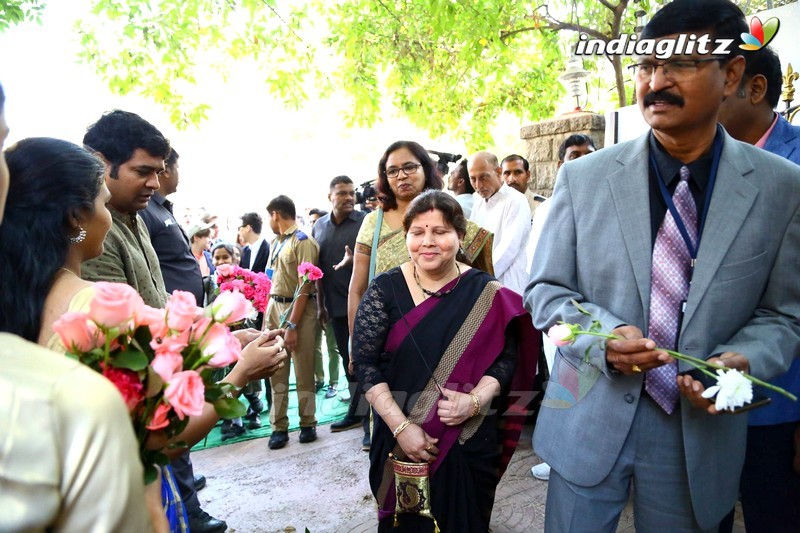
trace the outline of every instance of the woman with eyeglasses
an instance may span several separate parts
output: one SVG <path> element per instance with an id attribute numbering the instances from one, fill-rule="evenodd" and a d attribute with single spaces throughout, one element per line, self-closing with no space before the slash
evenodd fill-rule
<path id="1" fill-rule="evenodd" d="M 397 141 L 388 147 L 379 161 L 377 185 L 380 207 L 367 215 L 364 219 L 356 241 L 353 271 L 348 294 L 348 318 L 351 330 L 356 311 L 369 282 L 374 276 L 400 265 L 409 259 L 403 229 L 403 221 L 409 204 L 425 190 L 442 190 L 444 184 L 430 155 L 420 144 L 412 141 Z M 493 274 L 491 255 L 493 234 L 468 220 L 462 251 L 464 261 L 472 266 Z"/>

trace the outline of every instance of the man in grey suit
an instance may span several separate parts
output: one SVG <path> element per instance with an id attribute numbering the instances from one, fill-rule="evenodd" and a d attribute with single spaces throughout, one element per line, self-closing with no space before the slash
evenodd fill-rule
<path id="1" fill-rule="evenodd" d="M 538 329 L 546 329 L 561 321 L 590 328 L 593 319 L 623 339 L 602 343 L 586 335 L 558 351 L 534 436 L 535 450 L 551 467 L 546 516 L 546 531 L 614 531 L 635 479 L 634 510 L 637 531 L 714 531 L 736 501 L 747 430 L 747 416 L 720 414 L 702 395 L 704 384 L 680 373 L 692 369 L 656 348 L 656 336 L 661 346 L 770 378 L 785 371 L 800 347 L 800 286 L 795 275 L 800 256 L 800 169 L 790 162 L 730 138 L 716 123 L 721 102 L 736 93 L 745 64 L 733 43 L 729 55 L 693 53 L 666 59 L 638 56 L 634 76 L 640 110 L 652 130 L 636 140 L 599 151 L 561 166 L 546 228 L 539 243 L 524 301 Z M 683 33 L 737 42 L 748 29 L 742 12 L 729 0 L 676 0 L 659 11 L 647 25 L 641 38 L 673 38 Z M 668 263 L 684 274 L 679 299 L 666 301 L 663 265 Z M 584 316 L 570 301 L 574 299 L 594 316 Z M 678 236 L 664 249 L 664 235 Z M 665 326 L 665 315 L 673 317 L 671 329 Z"/>

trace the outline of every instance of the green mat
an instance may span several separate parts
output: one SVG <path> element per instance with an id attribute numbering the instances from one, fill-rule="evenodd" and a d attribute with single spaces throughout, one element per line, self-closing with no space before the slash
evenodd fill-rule
<path id="1" fill-rule="evenodd" d="M 349 402 L 340 402 L 340 396 L 349 397 L 346 377 L 340 364 L 340 375 L 338 381 L 339 393 L 331 399 L 325 399 L 326 386 L 316 394 L 316 415 L 318 426 L 342 419 L 347 413 Z M 242 441 L 267 437 L 273 433 L 269 421 L 269 411 L 265 410 L 261 413 L 262 428 L 251 430 L 246 427 L 247 421 L 243 420 L 246 431 L 242 436 L 222 441 L 220 429 L 223 421 L 221 421 L 215 426 L 206 438 L 195 445 L 191 450 L 195 451 L 222 446 Z M 299 430 L 299 420 L 295 378 L 293 364 L 290 371 L 288 415 L 289 419 L 289 432 Z M 327 370 L 328 355 L 323 347 L 323 366 Z M 241 395 L 240 400 L 246 407 L 249 405 L 246 399 Z M 261 397 L 266 409 L 267 403 L 262 390 Z"/>

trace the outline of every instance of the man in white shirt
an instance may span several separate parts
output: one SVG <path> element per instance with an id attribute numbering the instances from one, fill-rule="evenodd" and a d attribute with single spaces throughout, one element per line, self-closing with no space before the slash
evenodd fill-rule
<path id="1" fill-rule="evenodd" d="M 531 175 L 528 161 L 523 157 L 517 154 L 513 154 L 504 158 L 501 163 L 502 177 L 505 183 L 510 187 L 525 195 L 527 201 L 533 218 L 535 215 L 536 209 L 546 198 L 532 192 L 528 186 Z"/>
<path id="2" fill-rule="evenodd" d="M 471 184 L 475 190 L 475 199 L 470 220 L 494 233 L 494 239 L 492 251 L 495 275 L 504 286 L 522 295 L 527 282 L 525 245 L 530 231 L 531 213 L 524 195 L 505 184 L 501 178 L 501 169 L 496 156 L 488 152 L 478 152 L 469 158 L 467 168 Z"/>

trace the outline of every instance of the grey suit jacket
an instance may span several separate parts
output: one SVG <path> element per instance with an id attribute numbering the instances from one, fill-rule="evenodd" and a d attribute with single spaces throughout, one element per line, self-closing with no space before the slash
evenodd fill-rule
<path id="1" fill-rule="evenodd" d="M 716 182 L 702 238 L 677 350 L 703 359 L 726 350 L 740 352 L 748 357 L 753 375 L 767 379 L 785 371 L 800 347 L 800 281 L 796 275 L 800 259 L 800 168 L 774 155 L 735 140 L 726 134 Z M 569 299 L 579 300 L 608 331 L 623 324 L 636 325 L 647 335 L 652 250 L 648 184 L 648 136 L 644 136 L 597 152 L 561 166 L 552 202 L 552 207 L 538 246 L 524 300 L 536 327 L 544 331 L 559 321 L 590 326 L 590 319 L 576 311 Z M 604 346 L 589 337 L 581 337 L 575 344 L 559 349 L 552 373 L 596 371 L 603 373 L 583 399 L 564 407 L 542 407 L 534 436 L 535 451 L 569 482 L 594 487 L 608 475 L 617 458 L 631 426 L 642 391 L 643 375 L 613 375 L 606 366 Z M 682 397 L 679 415 L 682 419 L 687 468 L 695 515 L 700 527 L 710 527 L 720 520 L 734 505 L 745 448 L 747 417 L 732 415 L 711 416 L 693 407 Z M 557 389 L 547 387 L 544 404 Z M 585 350 L 590 349 L 589 362 L 584 363 Z M 682 364 L 680 371 L 692 368 Z"/>

